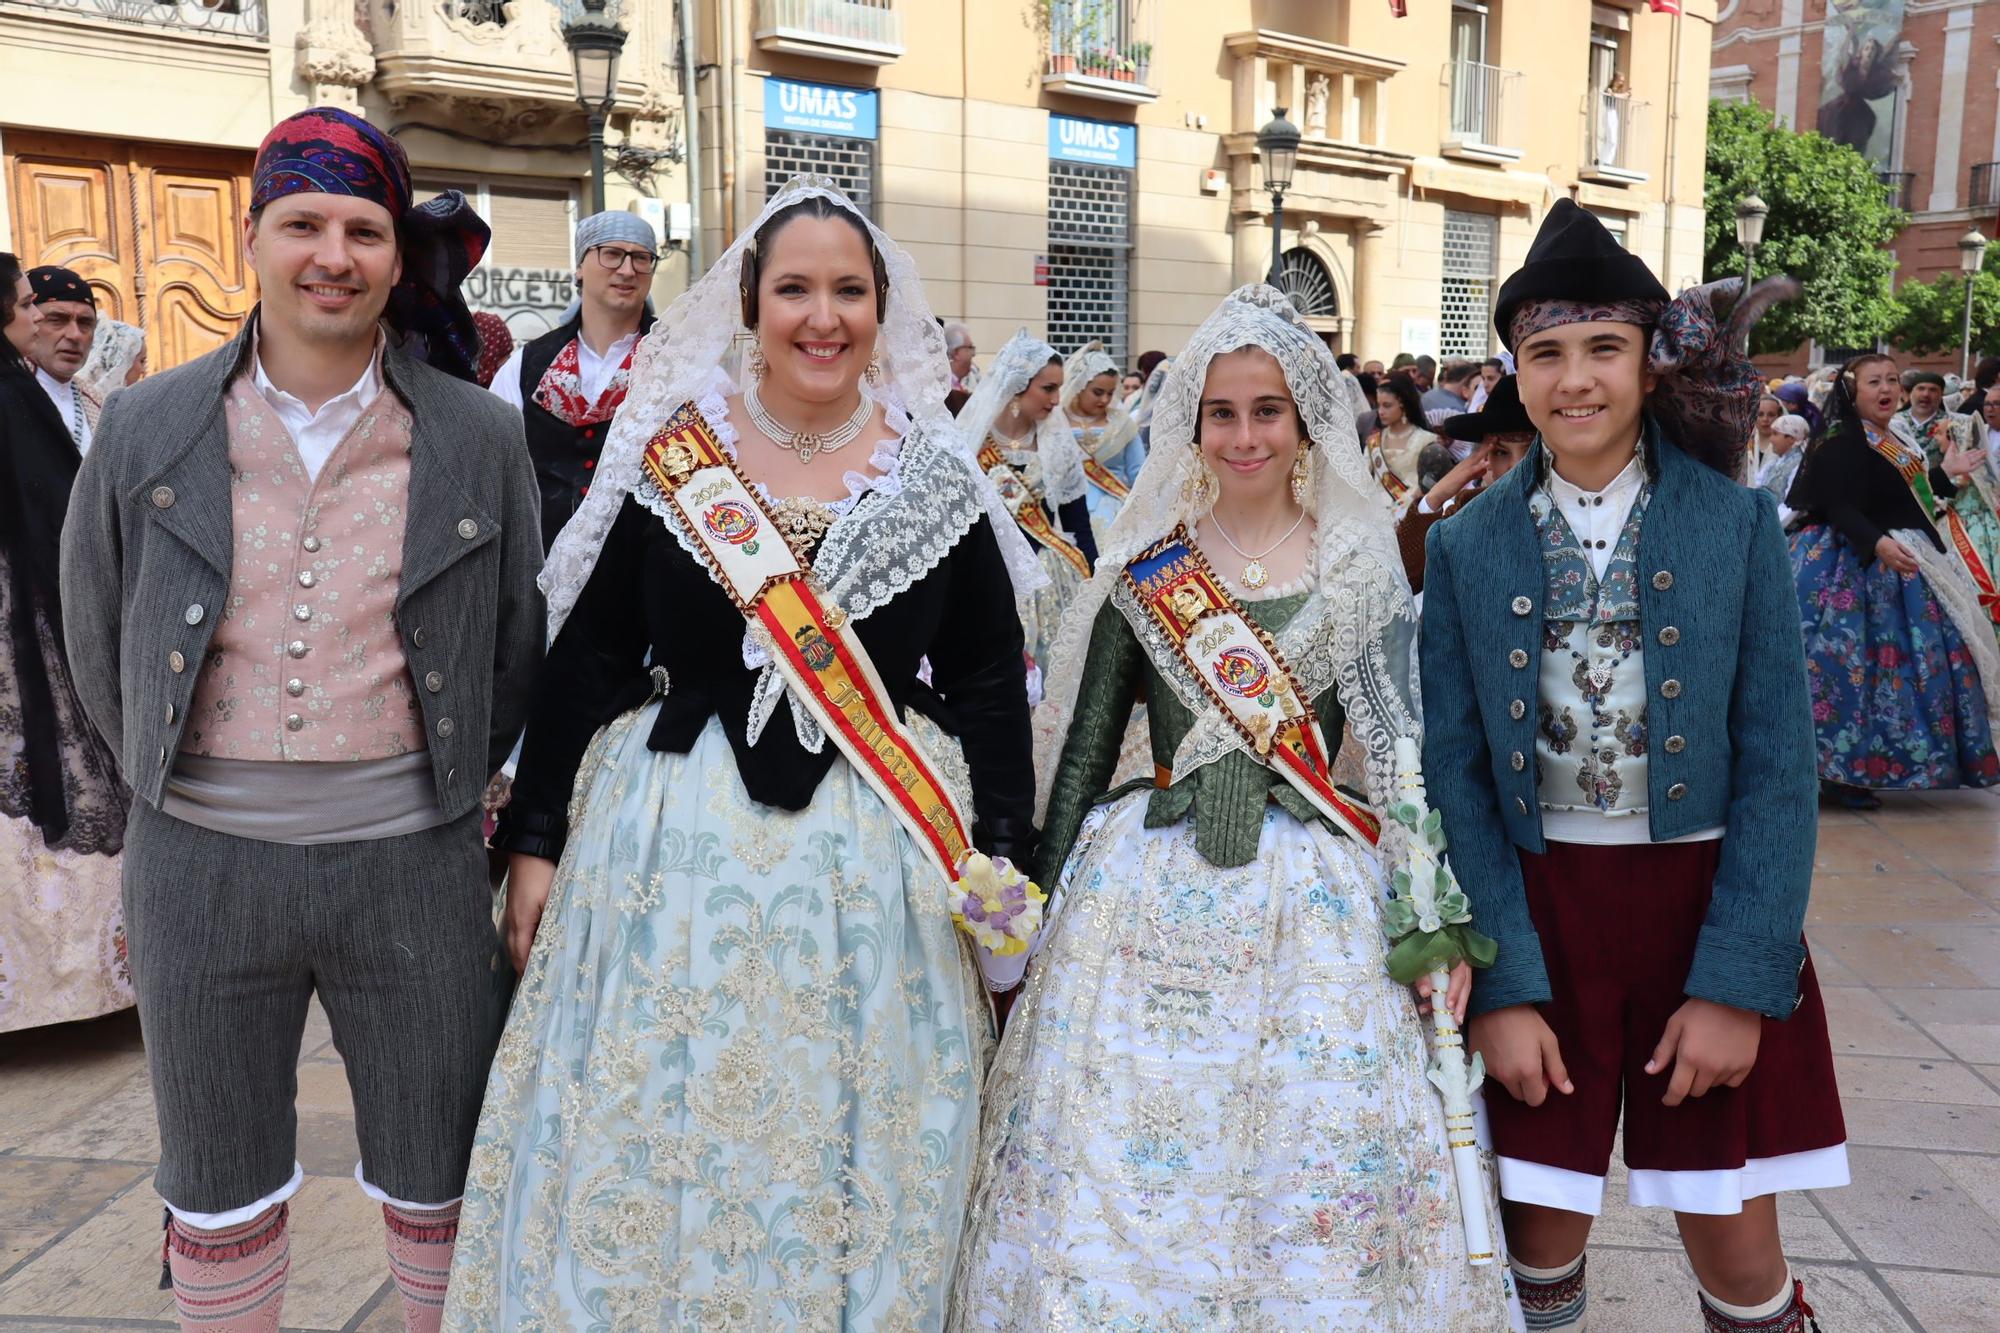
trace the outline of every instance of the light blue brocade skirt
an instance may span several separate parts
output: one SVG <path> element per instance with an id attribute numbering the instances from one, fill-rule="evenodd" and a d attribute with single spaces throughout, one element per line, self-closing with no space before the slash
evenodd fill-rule
<path id="1" fill-rule="evenodd" d="M 579 775 L 571 838 L 492 1072 L 468 1181 L 445 1323 L 452 1329 L 931 1330 L 941 1327 L 958 1248 L 990 1035 L 983 991 L 949 918 L 942 882 L 878 798 L 844 760 L 836 762 L 806 811 L 787 813 L 749 799 L 718 721 L 712 721 L 686 756 L 646 748 L 656 705 L 618 720 L 595 739 Z"/>

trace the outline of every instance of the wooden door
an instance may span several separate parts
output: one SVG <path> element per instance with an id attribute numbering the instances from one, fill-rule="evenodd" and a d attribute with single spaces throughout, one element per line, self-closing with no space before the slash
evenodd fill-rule
<path id="1" fill-rule="evenodd" d="M 13 130 L 6 137 L 8 193 L 15 247 L 26 265 L 62 264 L 92 283 L 103 314 L 146 329 L 149 367 L 162 370 L 197 357 L 227 342 L 255 304 L 255 284 L 241 253 L 241 221 L 248 208 L 250 153 Z"/>

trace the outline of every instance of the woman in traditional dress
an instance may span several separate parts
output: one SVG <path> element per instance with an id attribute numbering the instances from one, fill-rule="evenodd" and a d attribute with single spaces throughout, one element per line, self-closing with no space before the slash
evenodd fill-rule
<path id="1" fill-rule="evenodd" d="M 1976 586 L 1930 522 L 1939 495 L 1952 495 L 1977 461 L 1954 448 L 1934 467 L 1920 448 L 1890 430 L 1899 394 L 1895 361 L 1885 355 L 1866 353 L 1843 366 L 1829 399 L 1825 431 L 1809 448 L 1787 502 L 1801 518 L 1791 539 L 1823 784 L 1843 805 L 1864 810 L 1881 804 L 1874 790 L 2000 786 L 1993 731 L 2000 722 L 2000 650 Z"/>
<path id="2" fill-rule="evenodd" d="M 10 254 L 0 254 L 0 503 L 0 1032 L 93 1017 L 134 1005 L 123 920 L 120 859 L 130 794 L 119 775 L 115 757 L 81 711 L 63 642 L 58 572 L 59 536 L 81 459 L 71 433 L 37 382 L 23 354 L 35 317 L 19 262 Z"/>
<path id="3" fill-rule="evenodd" d="M 554 638 L 496 844 L 512 852 L 504 926 L 523 981 L 493 1067 L 468 1181 L 445 1322 L 450 1328 L 937 1329 L 953 1273 L 992 1025 L 984 989 L 954 928 L 935 848 L 956 839 L 1025 861 L 1032 847 L 1031 745 L 1008 553 L 1034 567 L 991 487 L 967 467 L 944 409 L 944 345 L 909 258 L 823 177 L 796 177 L 646 339 L 590 494 L 553 546 L 544 577 Z M 718 371 L 734 335 L 753 340 L 748 383 L 733 385 Z"/>
<path id="4" fill-rule="evenodd" d="M 1117 365 L 1099 343 L 1093 342 L 1074 352 L 1065 364 L 1062 412 L 1075 436 L 1086 478 L 1089 513 L 1094 530 L 1108 530 L 1144 459 L 1146 449 L 1140 442 L 1137 418 L 1117 399 L 1120 381 Z"/>
<path id="5" fill-rule="evenodd" d="M 1928 468 L 1942 468 L 1947 475 L 1934 484 L 1931 516 L 1949 550 L 1980 589 L 1990 618 L 2000 627 L 2000 516 L 1995 515 L 2000 499 L 2000 473 L 1995 472 L 1995 461 L 1980 441 L 1980 426 L 1975 418 L 1948 410 L 1947 380 L 1934 372 L 1913 372 L 1904 377 L 1911 405 L 1891 418 L 1890 430 L 1906 443 L 1921 448 Z"/>
<path id="6" fill-rule="evenodd" d="M 1083 459 L 1073 433 L 1058 408 L 1065 380 L 1064 362 L 1049 345 L 1021 329 L 1005 344 L 957 417 L 962 452 L 994 483 L 1044 575 L 1036 587 L 1018 579 L 1019 607 L 1030 664 L 1029 679 L 1031 699 L 1038 701 L 1056 635 L 1066 610 L 1095 565 L 1097 549 L 1087 503 Z"/>
<path id="7" fill-rule="evenodd" d="M 1420 482 L 1419 465 L 1424 448 L 1435 441 L 1435 435 L 1423 426 L 1426 418 L 1415 383 L 1407 374 L 1393 374 L 1378 385 L 1375 404 L 1379 427 L 1365 442 L 1369 468 L 1386 494 L 1386 510 L 1393 516 L 1400 516 Z"/>
<path id="8" fill-rule="evenodd" d="M 1277 290 L 1241 288 L 1202 325 L 1170 374 L 1154 418 L 1154 448 L 1106 545 L 1098 572 L 1070 614 L 1036 741 L 1061 747 L 1042 783 L 1046 812 L 1041 882 L 1060 882 L 1060 902 L 994 1065 L 953 1323 L 955 1329 L 1497 1330 L 1509 1326 L 1503 1266 L 1470 1267 L 1416 1001 L 1388 976 L 1381 907 L 1388 890 L 1370 819 L 1324 778 L 1330 751 L 1351 730 L 1378 809 L 1393 800 L 1395 739 L 1415 735 L 1414 612 L 1388 521 L 1364 466 L 1330 355 Z M 1142 690 L 1148 700 L 1156 777 L 1103 797 L 1126 720 Z M 1295 742 L 1315 756 L 1309 781 L 1271 759 Z"/>

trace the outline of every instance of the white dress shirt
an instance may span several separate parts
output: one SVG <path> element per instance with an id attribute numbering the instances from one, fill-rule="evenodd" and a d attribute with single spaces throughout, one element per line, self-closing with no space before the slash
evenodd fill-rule
<path id="1" fill-rule="evenodd" d="M 608 385 L 641 335 L 636 331 L 614 341 L 603 355 L 599 355 L 579 333 L 577 338 L 579 379 L 584 397 L 593 404 Z M 517 409 L 525 407 L 521 387 L 521 367 L 525 348 L 524 344 L 516 347 L 494 376 L 489 386 L 490 391 Z"/>
<path id="2" fill-rule="evenodd" d="M 373 353 L 360 378 L 351 388 L 323 403 L 316 411 L 296 397 L 274 385 L 265 374 L 259 348 L 253 336 L 253 386 L 288 430 L 309 478 L 315 482 L 325 464 L 382 389 L 381 364 L 384 341 L 379 333 Z"/>
<path id="3" fill-rule="evenodd" d="M 1546 478 L 1550 494 L 1587 555 L 1594 574 L 1600 579 L 1604 576 L 1623 528 L 1645 480 L 1643 460 L 1636 454 L 1617 476 L 1600 491 L 1585 491 L 1565 480 L 1551 467 Z"/>
<path id="4" fill-rule="evenodd" d="M 77 444 L 80 453 L 87 453 L 93 438 L 93 432 L 86 413 L 82 396 L 74 380 L 65 382 L 56 379 L 38 366 L 35 370 L 36 379 L 61 416 L 65 427 Z"/>

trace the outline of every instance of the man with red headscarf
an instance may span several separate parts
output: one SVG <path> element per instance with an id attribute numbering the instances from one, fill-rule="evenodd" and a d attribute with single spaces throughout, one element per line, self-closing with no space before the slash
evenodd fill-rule
<path id="1" fill-rule="evenodd" d="M 407 160 L 395 140 L 346 111 L 316 107 L 279 123 L 260 148 L 242 241 L 262 296 L 241 334 L 223 350 L 125 389 L 107 404 L 72 497 L 60 559 L 65 635 L 86 712 L 117 752 L 134 792 L 123 884 L 128 936 L 160 1130 L 158 1189 L 168 1205 L 166 1259 L 184 1327 L 215 1333 L 276 1329 L 289 1262 L 288 1201 L 304 1181 L 296 1156 L 295 1069 L 310 1000 L 325 1009 L 354 1094 L 361 1188 L 384 1207 L 390 1265 L 412 1331 L 437 1328 L 473 1132 L 510 978 L 492 929 L 478 797 L 514 741 L 543 642 L 537 495 L 519 417 L 470 382 L 477 335 L 457 286 L 482 251 L 488 231 L 455 191 L 413 208 Z"/>

